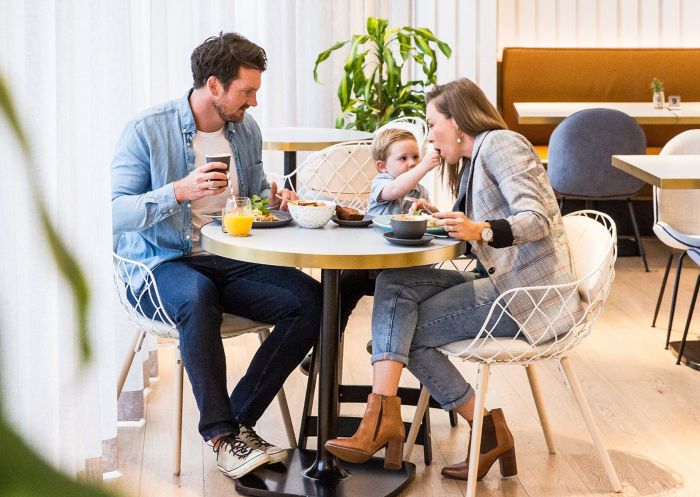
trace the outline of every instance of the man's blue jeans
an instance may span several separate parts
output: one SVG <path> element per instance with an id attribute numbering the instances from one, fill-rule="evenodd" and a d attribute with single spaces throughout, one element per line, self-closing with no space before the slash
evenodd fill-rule
<path id="1" fill-rule="evenodd" d="M 487 317 L 492 303 L 499 297 L 499 292 L 488 277 L 481 277 L 476 273 L 420 267 L 384 270 L 377 279 L 372 320 L 372 363 L 383 360 L 391 360 L 403 363 L 428 389 L 433 397 L 446 411 L 457 407 L 474 397 L 474 390 L 464 379 L 458 370 L 438 348 L 446 344 L 476 337 Z M 490 323 L 497 326 L 491 335 L 500 337 L 516 337 L 519 327 L 512 319 L 505 315 L 500 320 Z"/>
<path id="2" fill-rule="evenodd" d="M 199 431 L 206 441 L 217 435 L 237 431 L 240 424 L 253 426 L 277 394 L 287 377 L 306 355 L 318 338 L 322 309 L 321 285 L 309 276 L 295 269 L 247 263 L 210 255 L 202 255 L 168 261 L 156 267 L 153 271 L 164 307 L 177 326 L 180 336 L 180 348 L 184 367 L 190 380 L 200 414 Z M 226 360 L 220 332 L 223 311 L 274 325 L 274 329 L 255 354 L 245 374 L 239 381 L 229 397 L 226 378 Z M 232 356 L 232 360 L 243 360 Z"/>

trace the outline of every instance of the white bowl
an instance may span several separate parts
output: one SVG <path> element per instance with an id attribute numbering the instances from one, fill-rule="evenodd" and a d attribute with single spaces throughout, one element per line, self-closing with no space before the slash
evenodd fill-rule
<path id="1" fill-rule="evenodd" d="M 306 228 L 321 228 L 325 226 L 331 218 L 335 212 L 336 206 L 336 202 L 324 201 L 322 206 L 305 206 L 292 203 L 288 203 L 288 208 L 291 215 L 295 222 L 300 226 Z"/>

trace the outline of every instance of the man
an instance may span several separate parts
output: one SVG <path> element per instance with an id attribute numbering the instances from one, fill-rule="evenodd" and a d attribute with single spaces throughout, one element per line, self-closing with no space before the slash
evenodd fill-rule
<path id="1" fill-rule="evenodd" d="M 163 304 L 178 328 L 184 367 L 189 377 L 200 414 L 199 429 L 203 439 L 213 444 L 220 470 L 235 479 L 261 465 L 283 460 L 286 452 L 262 440 L 252 428 L 288 377 L 316 341 L 320 325 L 321 305 L 320 284 L 296 269 L 245 263 L 208 254 L 199 245 L 200 228 L 209 221 L 203 214 L 219 213 L 230 196 L 269 196 L 271 205 L 278 203 L 278 195 L 284 199 L 278 207 L 286 210 L 286 200 L 296 198 L 293 193 L 268 184 L 262 168 L 260 129 L 246 109 L 257 104 L 256 96 L 267 60 L 263 49 L 236 33 L 221 34 L 207 40 L 193 51 L 191 61 L 194 85 L 183 98 L 150 109 L 127 125 L 117 145 L 112 165 L 113 232 L 120 235 L 117 252 L 123 256 L 140 261 L 153 270 Z M 223 311 L 274 324 L 275 329 L 255 354 L 246 373 L 229 396 L 226 383 L 226 363 L 220 332 Z M 225 167 L 221 162 L 205 163 L 205 154 L 231 153 L 230 174 L 214 171 Z"/>

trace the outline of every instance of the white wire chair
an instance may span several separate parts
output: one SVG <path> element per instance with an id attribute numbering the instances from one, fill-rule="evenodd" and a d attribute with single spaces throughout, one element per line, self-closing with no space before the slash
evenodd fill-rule
<path id="1" fill-rule="evenodd" d="M 419 146 L 421 157 L 425 151 L 425 147 L 427 143 L 428 130 L 426 121 L 418 117 L 402 117 L 391 121 L 383 125 L 374 132 L 375 136 L 386 129 L 401 129 L 413 133 Z"/>
<path id="2" fill-rule="evenodd" d="M 372 159 L 371 150 L 371 141 L 364 140 L 339 143 L 313 153 L 293 172 L 285 176 L 274 173 L 268 173 L 268 179 L 276 181 L 280 185 L 290 184 L 289 179 L 296 175 L 296 192 L 299 197 L 306 200 L 330 200 L 336 202 L 340 205 L 357 209 L 361 212 L 366 212 L 368 207 L 372 181 L 377 174 L 375 163 Z"/>
<path id="3" fill-rule="evenodd" d="M 700 189 L 680 190 L 660 189 L 654 186 L 653 191 L 654 210 L 654 221 L 653 230 L 658 239 L 672 250 L 668 258 L 655 309 L 652 325 L 653 328 L 656 323 L 673 259 L 676 251 L 681 251 L 679 255 L 670 309 L 665 348 L 669 347 L 670 338 L 676 307 L 679 283 L 684 259 L 688 254 L 690 248 L 700 249 L 700 216 L 687 214 L 700 211 Z M 684 155 L 700 154 L 700 129 L 693 129 L 681 133 L 672 138 L 661 150 L 660 155 Z"/>
<path id="4" fill-rule="evenodd" d="M 120 303 L 135 328 L 133 343 L 123 363 L 117 385 L 117 399 L 119 398 L 136 353 L 140 350 L 147 333 L 163 338 L 174 340 L 176 344 L 175 371 L 175 422 L 176 426 L 174 458 L 174 474 L 179 476 L 181 464 L 182 420 L 183 398 L 183 368 L 179 345 L 179 335 L 176 325 L 163 306 L 155 279 L 150 269 L 140 262 L 125 258 L 113 252 L 113 279 Z M 272 325 L 258 322 L 236 315 L 224 313 L 221 328 L 221 339 L 231 338 L 250 333 L 257 333 L 261 343 L 269 336 Z M 292 448 L 296 448 L 296 438 L 284 390 L 282 387 L 277 396 L 288 440 Z M 140 290 L 131 294 L 133 303 L 127 298 L 132 288 L 138 288 L 141 283 Z"/>
<path id="5" fill-rule="evenodd" d="M 555 454 L 555 447 L 535 369 L 535 363 L 549 359 L 558 361 L 571 387 L 592 437 L 595 447 L 614 490 L 621 491 L 619 479 L 604 447 L 590 408 L 567 353 L 590 333 L 593 324 L 602 311 L 614 278 L 614 266 L 617 255 L 617 236 L 615 222 L 607 215 L 597 211 L 585 210 L 569 214 L 563 219 L 577 280 L 569 284 L 516 288 L 503 292 L 492 305 L 489 313 L 476 338 L 448 344 L 439 349 L 447 355 L 479 364 L 475 387 L 476 394 L 469 460 L 467 497 L 474 497 L 476 491 L 477 469 L 485 402 L 490 369 L 492 364 L 521 364 L 525 367 L 549 452 Z M 512 338 L 493 337 L 493 332 L 503 316 L 510 316 L 519 326 L 518 334 Z M 516 297 L 527 297 L 532 303 L 532 308 L 526 317 L 517 318 L 508 310 L 508 304 Z M 555 335 L 553 339 L 542 338 L 534 343 L 524 339 L 529 335 L 525 331 L 531 320 L 539 322 L 546 321 L 550 329 L 540 335 L 544 337 Z M 423 388 L 414 420 L 420 420 L 429 397 L 429 392 Z M 548 309 L 552 309 L 551 298 L 560 303 L 558 315 L 545 316 L 539 306 L 546 300 Z M 410 457 L 415 435 L 412 428 L 407 439 L 405 459 Z M 562 323 L 568 323 L 567 329 L 563 329 Z"/>

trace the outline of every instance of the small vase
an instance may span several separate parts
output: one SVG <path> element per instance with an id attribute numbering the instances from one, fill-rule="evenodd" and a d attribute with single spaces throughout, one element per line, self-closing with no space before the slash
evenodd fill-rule
<path id="1" fill-rule="evenodd" d="M 660 109 L 664 108 L 665 99 L 663 90 L 660 92 L 655 92 L 654 91 L 652 100 L 653 104 L 654 109 Z"/>

